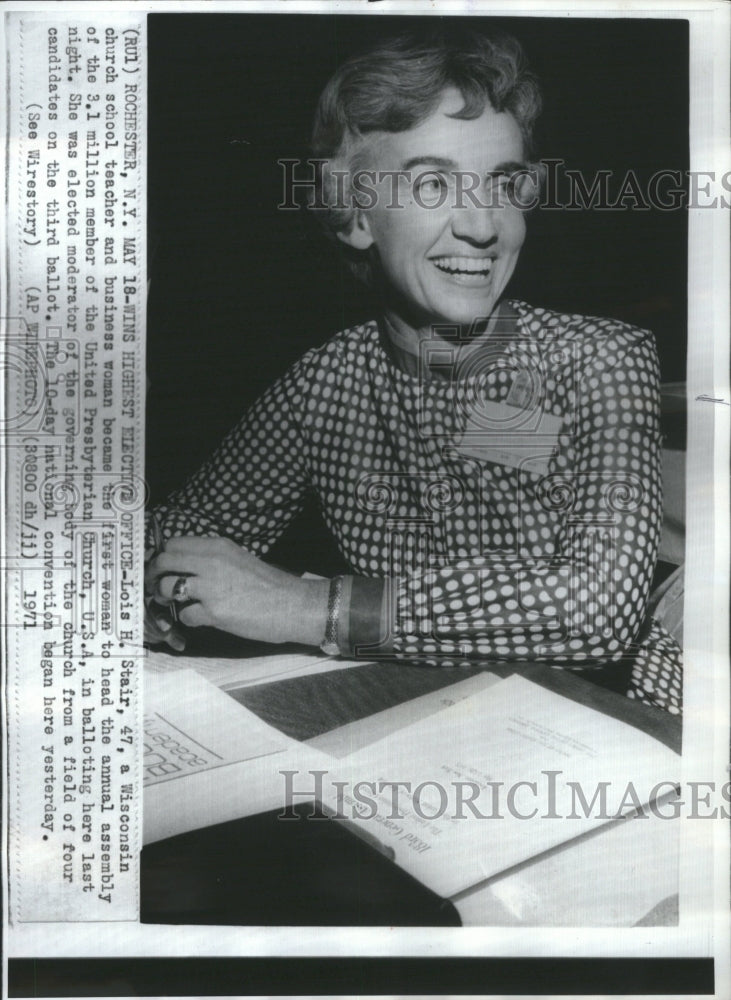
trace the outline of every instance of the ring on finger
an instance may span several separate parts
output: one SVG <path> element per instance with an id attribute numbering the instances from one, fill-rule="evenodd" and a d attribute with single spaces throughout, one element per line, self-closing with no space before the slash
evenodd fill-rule
<path id="1" fill-rule="evenodd" d="M 178 603 L 185 603 L 190 600 L 190 596 L 188 592 L 188 578 L 184 576 L 179 576 L 176 580 L 172 592 L 172 600 Z"/>

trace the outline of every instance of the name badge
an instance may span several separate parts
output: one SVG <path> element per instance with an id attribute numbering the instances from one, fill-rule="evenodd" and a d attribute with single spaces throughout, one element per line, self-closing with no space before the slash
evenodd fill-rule
<path id="1" fill-rule="evenodd" d="M 549 463 L 556 450 L 563 417 L 543 412 L 540 408 L 529 409 L 506 402 L 484 401 L 469 413 L 461 439 L 456 444 L 458 452 L 465 456 L 515 469 L 524 470 L 536 475 L 548 474 Z"/>

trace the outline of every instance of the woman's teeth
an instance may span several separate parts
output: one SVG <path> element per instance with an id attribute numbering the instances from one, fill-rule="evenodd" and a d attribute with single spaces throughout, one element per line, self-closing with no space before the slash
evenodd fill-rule
<path id="1" fill-rule="evenodd" d="M 441 270 L 447 273 L 454 274 L 478 274 L 485 275 L 489 274 L 493 262 L 491 258 L 480 258 L 451 256 L 447 257 L 432 258 L 433 263 Z"/>

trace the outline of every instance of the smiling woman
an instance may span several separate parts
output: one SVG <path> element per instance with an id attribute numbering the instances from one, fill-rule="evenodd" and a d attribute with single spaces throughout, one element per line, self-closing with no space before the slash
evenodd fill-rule
<path id="1" fill-rule="evenodd" d="M 339 239 L 359 252 L 375 250 L 383 283 L 384 301 L 403 331 L 415 341 L 431 335 L 433 323 L 459 323 L 468 328 L 491 315 L 513 273 L 527 231 L 521 209 L 493 193 L 494 178 L 505 171 L 505 164 L 522 161 L 523 141 L 517 122 L 508 112 L 497 112 L 487 104 L 479 117 L 467 120 L 456 117 L 465 106 L 461 93 L 449 87 L 435 110 L 420 124 L 404 133 L 375 133 L 370 139 L 371 160 L 377 179 L 375 204 L 370 209 L 355 212 L 348 230 L 338 232 Z M 399 172 L 398 202 L 389 194 L 390 176 L 395 169 Z M 460 183 L 464 178 L 481 182 L 467 189 Z"/>
<path id="2" fill-rule="evenodd" d="M 321 95 L 312 146 L 323 170 L 317 210 L 356 273 L 378 290 L 380 314 L 309 351 L 253 405 L 204 467 L 155 511 L 165 546 L 156 545 L 146 569 L 149 638 L 180 646 L 184 637 L 165 612 L 175 606 L 183 627 L 210 625 L 247 638 L 318 645 L 327 652 L 438 665 L 542 662 L 601 673 L 631 671 L 626 693 L 677 713 L 681 704 L 679 647 L 645 614 L 660 535 L 661 508 L 658 367 L 652 334 L 621 321 L 555 312 L 503 297 L 526 238 L 526 206 L 541 171 L 531 166 L 533 124 L 540 107 L 539 91 L 514 40 L 461 32 L 454 35 L 401 36 L 343 64 Z M 262 561 L 312 493 L 350 571 L 329 581 L 301 580 Z"/>

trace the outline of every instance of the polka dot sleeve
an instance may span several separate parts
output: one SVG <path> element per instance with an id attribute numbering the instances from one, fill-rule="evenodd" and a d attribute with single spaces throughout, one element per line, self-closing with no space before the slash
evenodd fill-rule
<path id="1" fill-rule="evenodd" d="M 228 537 L 258 555 L 263 556 L 301 509 L 309 482 L 306 458 L 307 451 L 296 414 L 300 403 L 301 369 L 308 359 L 306 354 L 287 374 L 266 391 L 225 438 L 213 455 L 181 490 L 174 493 L 156 511 L 161 520 L 166 537 L 189 535 Z"/>
<path id="2" fill-rule="evenodd" d="M 529 659 L 581 666 L 616 660 L 631 652 L 644 618 L 657 549 L 661 512 L 658 365 L 651 335 L 620 325 L 612 334 L 598 329 L 577 341 L 580 352 L 576 392 L 546 476 L 521 469 L 511 471 L 519 477 L 516 538 L 509 554 L 503 551 L 449 561 L 429 571 L 398 578 L 395 582 L 393 645 L 398 656 L 436 663 L 482 658 L 493 660 Z M 508 477 L 510 470 L 492 467 L 491 474 Z"/>

